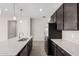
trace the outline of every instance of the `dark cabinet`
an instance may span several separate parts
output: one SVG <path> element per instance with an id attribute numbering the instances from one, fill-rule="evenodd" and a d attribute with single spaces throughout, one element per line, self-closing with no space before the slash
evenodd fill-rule
<path id="1" fill-rule="evenodd" d="M 56 44 L 53 42 L 51 42 L 51 47 L 50 51 L 52 56 L 56 56 Z"/>
<path id="2" fill-rule="evenodd" d="M 62 37 L 62 31 L 61 30 L 57 30 L 57 24 L 55 23 L 50 23 L 48 24 L 49 28 L 49 35 L 48 33 L 50 40 L 51 38 L 54 39 L 61 39 Z"/>
<path id="3" fill-rule="evenodd" d="M 18 54 L 17 56 L 29 56 L 32 49 L 32 37 L 30 40 L 23 48 Z"/>
<path id="4" fill-rule="evenodd" d="M 27 44 L 28 55 L 30 55 L 32 48 L 32 38 Z"/>
<path id="5" fill-rule="evenodd" d="M 56 48 L 56 56 L 72 56 L 70 54 L 57 45 Z"/>
<path id="6" fill-rule="evenodd" d="M 46 35 L 44 39 L 45 39 L 45 51 L 48 56 L 48 37 Z"/>
<path id="7" fill-rule="evenodd" d="M 53 29 L 53 31 L 57 30 L 57 24 L 55 23 L 50 23 L 48 24 L 49 28 L 49 30 L 51 33 Z"/>
<path id="8" fill-rule="evenodd" d="M 27 56 L 28 54 L 28 49 L 26 44 L 25 46 L 22 51 L 21 50 L 20 56 Z"/>
<path id="9" fill-rule="evenodd" d="M 54 13 L 51 17 L 50 23 L 56 23 L 56 13 Z"/>
<path id="10" fill-rule="evenodd" d="M 77 3 L 65 3 L 64 6 L 64 30 L 77 30 Z"/>
<path id="11" fill-rule="evenodd" d="M 60 7 L 57 11 L 57 18 L 56 16 L 57 20 L 57 30 L 63 30 L 63 23 L 64 25 L 63 20 L 63 14 L 64 16 L 63 12 L 64 8 L 63 10 L 63 5 L 61 6 Z"/>
<path id="12" fill-rule="evenodd" d="M 50 49 L 50 53 L 51 51 L 50 55 L 55 56 L 72 56 L 62 48 L 52 41 L 51 40 Z"/>
<path id="13" fill-rule="evenodd" d="M 57 30 L 79 30 L 79 4 L 77 3 L 65 3 L 61 5 L 57 10 L 51 17 L 51 21 L 49 22 L 53 23 L 55 23 L 53 22 L 57 23 Z"/>

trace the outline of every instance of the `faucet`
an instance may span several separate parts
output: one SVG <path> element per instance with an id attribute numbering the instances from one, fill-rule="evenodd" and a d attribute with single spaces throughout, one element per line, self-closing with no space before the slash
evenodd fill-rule
<path id="1" fill-rule="evenodd" d="M 22 32 L 20 32 L 19 35 L 19 39 L 22 37 L 20 35 L 22 34 L 24 37 L 24 33 Z"/>

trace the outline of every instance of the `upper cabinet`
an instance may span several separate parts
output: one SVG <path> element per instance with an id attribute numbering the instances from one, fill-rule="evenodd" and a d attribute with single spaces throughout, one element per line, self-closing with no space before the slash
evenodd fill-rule
<path id="1" fill-rule="evenodd" d="M 77 30 L 77 4 L 75 3 L 68 3 L 64 4 L 64 30 Z"/>
<path id="2" fill-rule="evenodd" d="M 54 13 L 51 17 L 50 23 L 56 23 L 56 13 Z"/>
<path id="3" fill-rule="evenodd" d="M 63 5 L 61 6 L 60 7 L 57 11 L 57 29 L 59 30 L 63 30 Z"/>
<path id="4" fill-rule="evenodd" d="M 61 5 L 56 12 L 51 16 L 52 20 L 55 20 L 53 19 L 54 15 L 55 14 L 56 14 L 56 20 L 55 18 L 57 25 L 57 30 L 79 30 L 79 19 L 78 21 L 79 17 L 79 4 L 77 3 L 65 3 Z"/>

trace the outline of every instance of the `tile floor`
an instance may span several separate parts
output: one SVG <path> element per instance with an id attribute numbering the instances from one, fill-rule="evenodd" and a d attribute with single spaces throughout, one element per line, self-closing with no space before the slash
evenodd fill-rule
<path id="1" fill-rule="evenodd" d="M 30 56 L 47 56 L 45 51 L 44 48 L 44 42 L 42 41 L 34 41 L 33 44 L 33 46 Z"/>

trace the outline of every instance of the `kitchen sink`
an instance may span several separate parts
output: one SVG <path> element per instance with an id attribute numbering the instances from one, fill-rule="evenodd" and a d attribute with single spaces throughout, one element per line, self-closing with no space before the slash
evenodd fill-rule
<path id="1" fill-rule="evenodd" d="M 29 39 L 27 38 L 23 38 L 19 40 L 17 41 L 25 41 Z"/>

